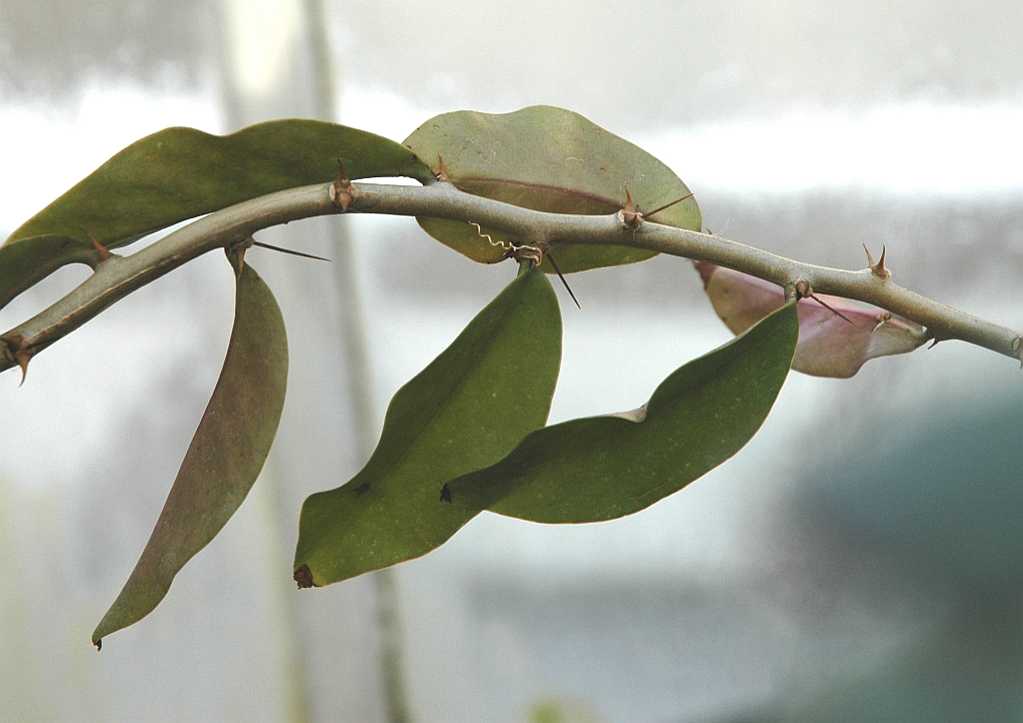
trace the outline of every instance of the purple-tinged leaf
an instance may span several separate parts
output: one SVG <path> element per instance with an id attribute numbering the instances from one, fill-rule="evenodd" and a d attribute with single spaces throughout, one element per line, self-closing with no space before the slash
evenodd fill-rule
<path id="1" fill-rule="evenodd" d="M 815 376 L 845 378 L 855 375 L 865 362 L 873 358 L 911 352 L 929 339 L 923 327 L 881 309 L 838 297 L 820 294 L 819 298 L 832 309 L 827 308 L 813 299 L 803 299 L 798 303 L 799 323 L 799 338 L 792 369 Z M 784 291 L 777 285 L 743 273 L 701 261 L 693 263 L 704 282 L 705 290 L 717 314 L 733 333 L 740 334 L 764 317 L 784 304 Z"/>
<path id="2" fill-rule="evenodd" d="M 287 342 L 282 317 L 272 293 L 248 263 L 243 265 L 237 279 L 235 319 L 223 370 L 149 540 L 125 586 L 91 637 L 98 648 L 106 635 L 133 624 L 152 611 L 166 595 L 177 572 L 219 532 L 242 503 L 263 466 L 277 429 L 284 401 L 288 366 Z"/>

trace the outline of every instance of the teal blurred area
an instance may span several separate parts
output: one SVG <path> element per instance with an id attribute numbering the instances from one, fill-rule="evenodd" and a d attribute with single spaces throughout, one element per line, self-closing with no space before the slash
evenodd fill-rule
<path id="1" fill-rule="evenodd" d="M 1019 533 L 1019 511 L 1023 505 L 1021 429 L 1023 422 L 1023 392 L 1013 384 L 1002 390 L 980 389 L 967 400 L 953 400 L 939 390 L 922 404 L 911 425 L 880 425 L 877 433 L 859 437 L 826 475 L 809 476 L 792 503 L 792 523 L 833 553 L 829 557 L 840 570 L 847 566 L 855 571 L 845 583 L 853 596 L 875 598 L 884 594 L 874 574 L 862 575 L 865 567 L 879 568 L 921 606 L 934 611 L 925 625 L 886 655 L 847 660 L 848 671 L 841 681 L 813 695 L 784 721 L 1018 721 L 1023 710 L 1020 673 L 1023 668 L 1023 620 L 1020 613 L 1020 593 L 1023 582 L 1023 545 Z M 903 614 L 912 616 L 918 608 L 902 601 Z"/>

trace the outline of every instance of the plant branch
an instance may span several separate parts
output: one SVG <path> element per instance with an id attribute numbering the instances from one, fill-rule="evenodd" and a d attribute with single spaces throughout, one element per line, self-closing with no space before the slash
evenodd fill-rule
<path id="1" fill-rule="evenodd" d="M 972 316 L 895 284 L 890 278 L 869 268 L 851 271 L 806 264 L 711 234 L 682 229 L 646 221 L 630 226 L 622 215 L 573 215 L 535 211 L 460 191 L 449 183 L 442 182 L 423 187 L 352 183 L 340 188 L 336 183 L 307 186 L 274 193 L 209 214 L 137 252 L 123 257 L 114 255 L 99 264 L 88 280 L 34 317 L 0 336 L 0 372 L 23 363 L 128 294 L 208 251 L 242 242 L 258 230 L 313 216 L 360 213 L 433 217 L 474 222 L 504 231 L 531 244 L 553 248 L 560 245 L 581 244 L 633 246 L 728 267 L 791 288 L 801 281 L 814 293 L 825 293 L 869 303 L 925 326 L 930 337 L 936 340 L 959 339 L 1023 361 L 1020 332 Z"/>

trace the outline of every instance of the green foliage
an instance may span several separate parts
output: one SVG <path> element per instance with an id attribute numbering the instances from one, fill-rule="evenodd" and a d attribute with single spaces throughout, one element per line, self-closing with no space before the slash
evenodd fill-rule
<path id="1" fill-rule="evenodd" d="M 678 490 L 737 452 L 760 428 L 786 378 L 798 337 L 795 303 L 743 309 L 744 335 L 679 369 L 658 387 L 646 407 L 633 413 L 577 420 L 544 428 L 556 384 L 561 352 L 561 321 L 557 300 L 543 272 L 527 268 L 478 314 L 446 350 L 393 396 L 377 447 L 364 468 L 346 485 L 310 496 L 302 507 L 293 574 L 301 586 L 326 585 L 426 554 L 443 543 L 482 509 L 546 523 L 606 520 L 635 512 Z M 0 306 L 66 262 L 96 263 L 105 252 L 180 221 L 272 192 L 336 178 L 340 156 L 346 177 L 407 176 L 429 184 L 435 171 L 465 191 L 533 209 L 557 213 L 610 214 L 620 210 L 645 212 L 647 220 L 700 230 L 700 210 L 683 182 L 656 158 L 572 112 L 539 105 L 501 116 L 462 111 L 432 118 L 407 139 L 410 149 L 364 131 L 313 121 L 272 121 L 221 137 L 186 128 L 169 128 L 128 146 L 17 230 L 0 249 Z M 255 272 L 236 255 L 236 315 L 224 369 L 151 536 L 125 586 L 93 634 L 94 642 L 148 615 L 166 595 L 176 573 L 217 534 L 246 497 L 268 454 L 283 407 L 287 373 L 287 343 L 282 317 L 272 295 Z M 434 237 L 478 262 L 505 259 L 508 246 L 536 240 L 507 237 L 472 223 L 424 218 L 419 222 Z M 654 253 L 629 247 L 578 245 L 551 249 L 564 272 L 634 262 Z M 34 353 L 14 336 L 4 336 L 6 360 Z M 551 271 L 548 252 L 542 270 Z"/>
<path id="2" fill-rule="evenodd" d="M 123 589 L 92 635 L 93 642 L 99 647 L 104 636 L 136 622 L 154 609 L 166 594 L 176 573 L 220 531 L 244 500 L 259 473 L 272 444 L 283 407 L 287 380 L 288 358 L 286 335 L 281 314 L 273 295 L 252 267 L 239 261 L 240 271 L 237 276 L 235 320 L 222 372 L 150 538 Z"/>
<path id="3" fill-rule="evenodd" d="M 295 562 L 296 578 L 301 585 L 325 585 L 422 555 L 443 543 L 478 512 L 441 503 L 440 491 L 447 480 L 487 465 L 507 454 L 525 434 L 545 424 L 557 378 L 561 351 L 561 319 L 555 295 L 543 273 L 524 272 L 478 314 L 446 350 L 396 393 L 389 407 L 378 446 L 364 468 L 347 485 L 310 496 L 303 505 Z"/>
<path id="4" fill-rule="evenodd" d="M 486 508 L 502 514 L 538 522 L 575 523 L 607 520 L 636 512 L 673 493 L 731 457 L 749 441 L 763 423 L 787 375 L 798 336 L 795 302 L 790 302 L 738 338 L 678 369 L 657 388 L 647 405 L 633 413 L 574 420 L 541 429 L 529 435 L 510 455 L 491 467 L 467 475 L 448 484 L 448 494 L 455 505 L 473 509 Z"/>
<path id="5" fill-rule="evenodd" d="M 627 190 L 642 210 L 650 211 L 676 200 L 682 200 L 649 219 L 656 222 L 694 230 L 701 229 L 701 214 L 687 187 L 667 166 L 635 145 L 607 131 L 577 113 L 551 106 L 532 106 L 506 115 L 461 111 L 436 116 L 422 125 L 404 141 L 422 159 L 463 191 L 536 210 L 560 213 L 611 214 L 625 206 Z M 481 232 L 466 222 L 424 218 L 418 222 L 430 235 L 476 261 L 491 263 L 504 259 L 504 250 L 481 236 L 488 233 L 497 243 L 527 243 L 530 239 L 516 239 L 484 226 Z M 575 246 L 554 249 L 558 266 L 564 273 L 650 259 L 656 252 L 633 248 L 610 246 Z M 546 261 L 544 271 L 555 271 Z"/>
<path id="6" fill-rule="evenodd" d="M 371 133 L 320 121 L 294 119 L 259 123 L 227 136 L 216 136 L 189 128 L 169 128 L 141 139 L 121 151 L 15 231 L 0 248 L 0 307 L 44 276 L 66 264 L 90 258 L 93 239 L 109 249 L 126 245 L 142 236 L 178 222 L 272 192 L 303 185 L 328 181 L 337 175 L 339 158 L 343 161 L 347 176 L 353 179 L 380 176 L 406 176 L 428 181 L 431 173 L 410 151 L 398 144 Z"/>

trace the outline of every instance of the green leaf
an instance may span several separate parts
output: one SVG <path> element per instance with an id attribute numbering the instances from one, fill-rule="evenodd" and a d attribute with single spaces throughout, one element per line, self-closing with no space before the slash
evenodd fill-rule
<path id="1" fill-rule="evenodd" d="M 580 214 L 612 214 L 625 206 L 627 189 L 642 211 L 650 211 L 681 198 L 686 199 L 651 217 L 651 221 L 694 230 L 702 228 L 699 208 L 684 183 L 664 164 L 640 148 L 598 126 L 577 113 L 550 106 L 532 106 L 505 115 L 463 111 L 437 115 L 414 131 L 404 142 L 422 159 L 443 173 L 461 190 L 536 210 Z M 470 223 L 420 217 L 419 223 L 431 236 L 478 262 L 492 263 L 503 259 L 503 250 L 487 241 Z M 556 264 L 565 272 L 640 261 L 654 256 L 655 252 L 619 246 L 555 247 Z M 482 232 L 497 241 L 524 243 L 496 230 L 483 227 Z M 545 261 L 544 270 L 550 273 L 555 270 Z"/>
<path id="2" fill-rule="evenodd" d="M 675 492 L 731 457 L 749 441 L 763 423 L 788 373 L 798 334 L 795 304 L 789 303 L 731 342 L 675 371 L 657 388 L 646 407 L 624 415 L 585 418 L 547 427 L 530 434 L 511 454 L 493 466 L 464 476 L 446 486 L 454 507 L 470 509 L 486 508 L 498 513 L 538 522 L 572 523 L 608 520 L 636 512 Z"/>
<path id="3" fill-rule="evenodd" d="M 260 123 L 223 137 L 188 128 L 169 128 L 141 139 L 121 151 L 15 231 L 0 248 L 0 309 L 13 297 L 64 264 L 87 259 L 93 251 L 92 238 L 110 249 L 125 245 L 146 234 L 196 216 L 275 191 L 330 180 L 338 174 L 337 158 L 343 159 L 348 177 L 405 176 L 432 181 L 431 173 L 406 147 L 371 133 L 318 121 L 293 119 Z"/>
<path id="4" fill-rule="evenodd" d="M 302 508 L 294 574 L 301 587 L 329 584 L 422 555 L 441 545 L 478 512 L 460 509 L 439 500 L 444 481 L 495 462 L 510 451 L 526 434 L 545 424 L 557 377 L 561 350 L 561 320 L 556 298 L 544 274 L 533 271 L 520 275 L 470 322 L 449 348 L 396 393 L 389 406 L 379 444 L 365 467 L 346 485 L 308 497 Z"/>
<path id="5" fill-rule="evenodd" d="M 216 536 L 243 501 L 262 468 L 276 432 L 284 402 L 288 365 L 287 339 L 282 317 L 273 295 L 254 270 L 246 263 L 237 279 L 235 319 L 223 370 L 150 538 L 122 591 L 93 633 L 93 643 L 100 647 L 103 637 L 136 622 L 153 610 L 167 593 L 176 573 Z"/>

